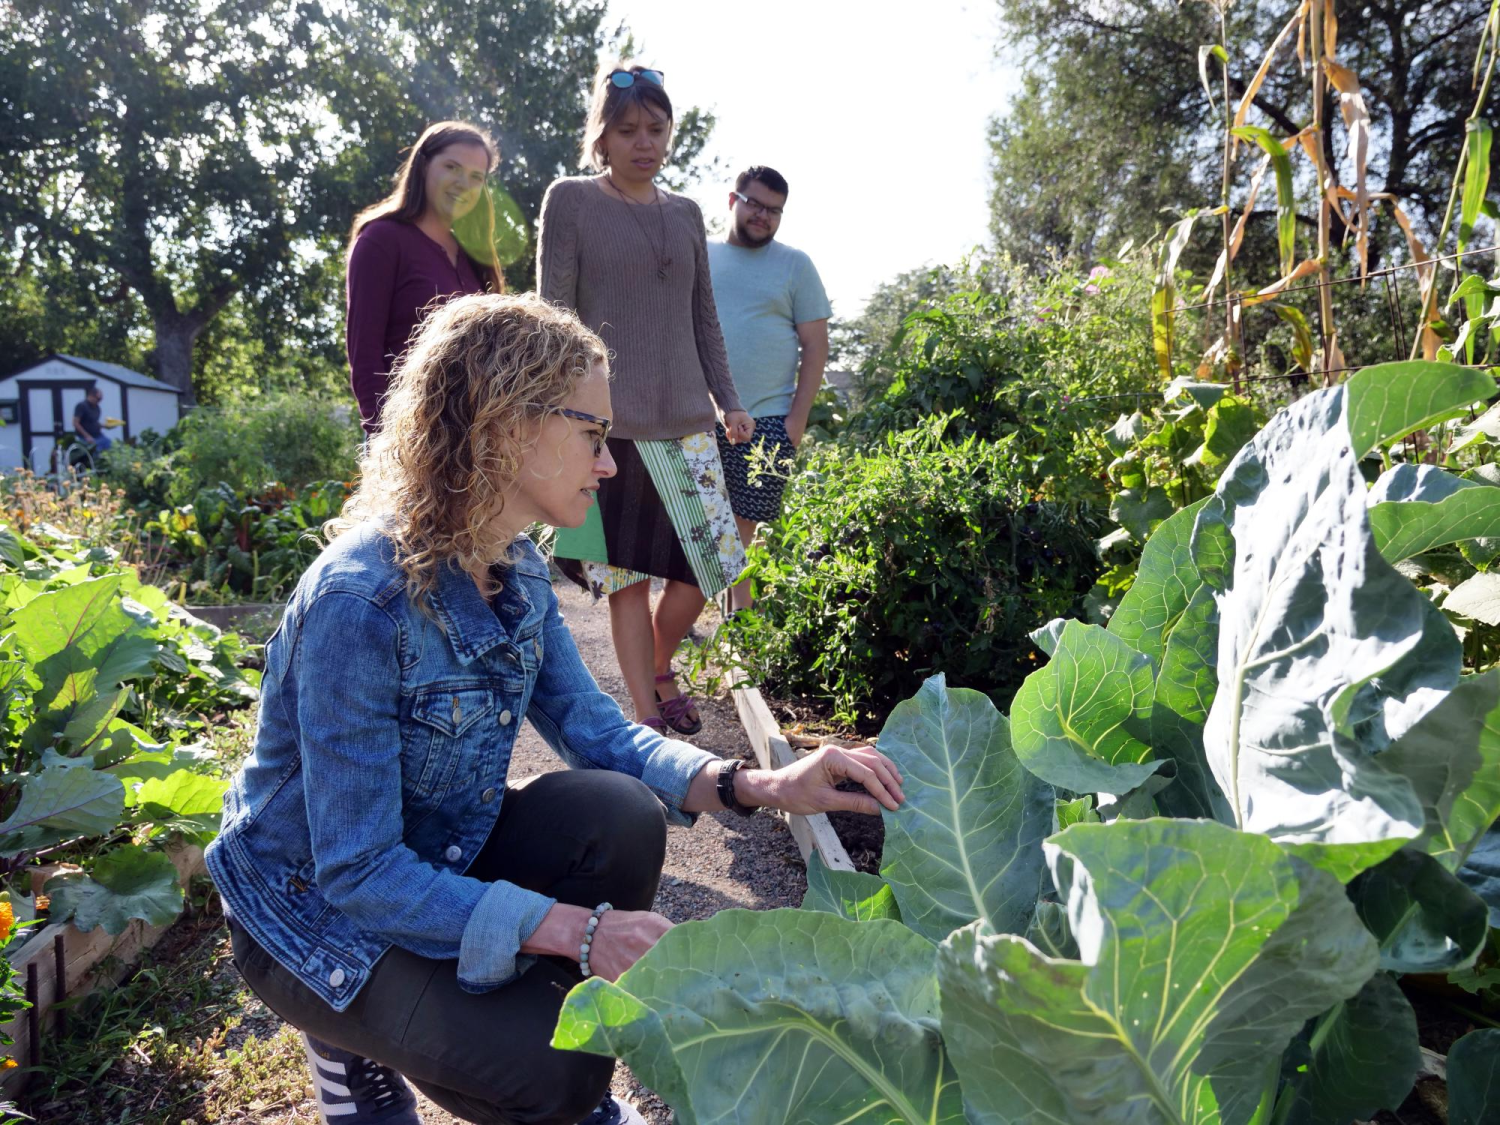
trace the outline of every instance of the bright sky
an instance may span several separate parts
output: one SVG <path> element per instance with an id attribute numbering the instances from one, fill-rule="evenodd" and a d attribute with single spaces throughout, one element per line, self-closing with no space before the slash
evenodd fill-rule
<path id="1" fill-rule="evenodd" d="M 1018 86 L 1018 74 L 993 59 L 998 36 L 998 5 L 992 0 L 865 0 L 714 0 L 610 0 L 607 25 L 623 20 L 634 34 L 642 62 L 660 67 L 676 105 L 709 108 L 718 116 L 709 151 L 723 159 L 729 182 L 699 185 L 693 192 L 709 220 L 725 212 L 734 173 L 752 163 L 770 164 L 787 178 L 791 194 L 778 238 L 811 254 L 840 317 L 857 315 L 875 286 L 907 269 L 957 260 L 974 245 L 987 241 L 989 176 L 986 123 Z"/>

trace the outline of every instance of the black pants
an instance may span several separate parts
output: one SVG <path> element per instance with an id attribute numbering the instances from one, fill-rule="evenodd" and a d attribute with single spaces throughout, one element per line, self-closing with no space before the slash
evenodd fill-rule
<path id="1" fill-rule="evenodd" d="M 593 1111 L 607 1091 L 615 1061 L 595 1055 L 553 1049 L 549 1044 L 565 993 L 582 979 L 575 960 L 544 956 L 512 983 L 478 996 L 459 989 L 455 960 L 437 961 L 394 946 L 377 962 L 368 981 L 345 1012 L 333 1010 L 231 921 L 234 962 L 252 989 L 277 1015 L 315 1038 L 397 1069 L 438 1106 L 467 1121 L 499 1125 L 573 1125 Z M 654 901 L 665 853 L 665 819 L 659 800 L 639 781 L 618 773 L 588 770 L 544 774 L 508 789 L 496 827 L 466 874 L 485 881 L 506 880 L 570 904 L 593 907 L 604 900 L 626 910 L 648 910 Z"/>

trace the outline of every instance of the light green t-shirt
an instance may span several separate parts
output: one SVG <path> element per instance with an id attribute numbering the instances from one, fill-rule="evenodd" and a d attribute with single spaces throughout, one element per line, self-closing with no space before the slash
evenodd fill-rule
<path id="1" fill-rule="evenodd" d="M 708 243 L 713 290 L 732 377 L 743 407 L 753 417 L 782 416 L 788 414 L 795 392 L 800 351 L 795 325 L 828 318 L 832 309 L 816 269 L 807 254 L 774 240 L 763 247 L 753 249 L 735 246 L 721 240 Z"/>

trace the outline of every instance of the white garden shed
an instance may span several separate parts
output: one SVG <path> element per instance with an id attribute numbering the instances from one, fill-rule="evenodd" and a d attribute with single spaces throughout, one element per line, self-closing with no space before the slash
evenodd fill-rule
<path id="1" fill-rule="evenodd" d="M 97 386 L 103 393 L 100 412 L 104 418 L 119 418 L 124 425 L 104 432 L 114 441 L 126 440 L 149 428 L 163 434 L 179 421 L 181 391 L 165 382 L 112 363 L 55 353 L 0 379 L 0 418 L 5 422 L 0 431 L 0 468 L 29 468 L 40 473 L 48 472 L 57 438 L 72 431 L 73 410 L 89 389 Z"/>

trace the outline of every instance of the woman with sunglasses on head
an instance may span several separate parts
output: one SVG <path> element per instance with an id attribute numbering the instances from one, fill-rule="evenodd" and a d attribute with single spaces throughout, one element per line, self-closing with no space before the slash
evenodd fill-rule
<path id="1" fill-rule="evenodd" d="M 375 432 L 394 365 L 406 349 L 414 330 L 438 303 L 463 294 L 506 291 L 495 247 L 493 207 L 487 189 L 487 179 L 498 163 L 499 151 L 485 130 L 462 122 L 444 121 L 425 129 L 397 173 L 391 194 L 359 213 L 352 226 L 346 273 L 346 342 L 351 382 L 366 434 Z"/>
<path id="2" fill-rule="evenodd" d="M 546 192 L 538 235 L 537 278 L 540 295 L 569 308 L 602 337 L 613 355 L 616 415 L 609 445 L 620 472 L 602 486 L 597 514 L 575 533 L 560 533 L 553 553 L 566 575 L 608 600 L 616 654 L 639 722 L 692 735 L 702 727 L 692 699 L 680 694 L 669 662 L 706 601 L 737 580 L 745 565 L 714 436 L 721 415 L 730 442 L 748 442 L 755 427 L 736 394 L 714 305 L 703 216 L 694 201 L 664 190 L 654 181 L 669 152 L 674 114 L 661 71 L 625 63 L 601 67 L 585 129 L 582 158 L 597 174 L 559 179 Z M 665 590 L 652 611 L 650 578 L 666 579 Z"/>
<path id="3" fill-rule="evenodd" d="M 441 1107 L 467 1121 L 521 1125 L 615 1125 L 644 1118 L 607 1094 L 613 1061 L 549 1046 L 565 993 L 590 973 L 616 980 L 672 925 L 651 909 L 663 863 L 667 821 L 688 826 L 699 812 L 769 806 L 796 812 L 896 809 L 902 799 L 900 772 L 874 749 L 824 747 L 781 771 L 752 770 L 629 721 L 587 672 L 560 614 L 545 562 L 523 531 L 535 523 L 576 528 L 616 469 L 604 436 L 614 416 L 604 344 L 570 313 L 531 295 L 461 297 L 433 313 L 397 369 L 381 427 L 365 448 L 358 490 L 326 531 L 333 539 L 300 581 L 268 646 L 255 747 L 226 794 L 223 825 L 206 858 L 227 909 L 235 964 L 262 1001 L 303 1033 L 323 1123 L 421 1125 L 406 1078 Z M 521 720 L 526 718 L 571 768 L 522 780 L 507 776 Z M 868 793 L 839 791 L 845 779 L 863 784 Z"/>

